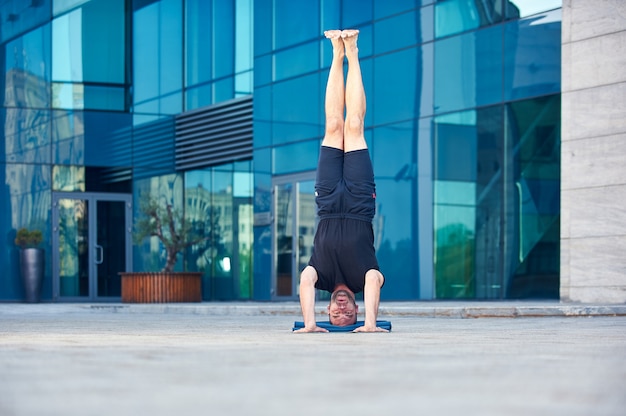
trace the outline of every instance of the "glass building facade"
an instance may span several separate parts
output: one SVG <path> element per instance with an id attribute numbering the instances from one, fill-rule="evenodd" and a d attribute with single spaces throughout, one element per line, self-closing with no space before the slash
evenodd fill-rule
<path id="1" fill-rule="evenodd" d="M 376 175 L 378 205 L 374 225 L 379 263 L 387 280 L 381 300 L 559 298 L 561 0 L 395 0 L 44 0 L 30 1 L 8 0 L 0 5 L 0 33 L 4 96 L 0 117 L 0 234 L 4 236 L 0 260 L 0 301 L 20 301 L 24 296 L 19 276 L 19 256 L 13 240 L 19 227 L 43 230 L 46 262 L 42 299 L 56 301 L 120 301 L 120 271 L 156 271 L 164 264 L 163 249 L 156 238 L 133 242 L 131 230 L 143 195 L 149 194 L 180 211 L 206 238 L 180 255 L 176 269 L 203 272 L 203 300 L 297 300 L 298 276 L 310 256 L 316 223 L 313 187 L 319 147 L 324 129 L 323 98 L 332 53 L 322 31 L 335 28 L 360 28 L 359 47 L 368 107 L 365 132 Z"/>

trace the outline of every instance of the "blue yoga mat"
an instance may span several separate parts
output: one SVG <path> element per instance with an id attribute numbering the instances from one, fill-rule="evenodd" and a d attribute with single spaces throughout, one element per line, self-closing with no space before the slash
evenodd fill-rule
<path id="1" fill-rule="evenodd" d="M 331 332 L 350 332 L 359 327 L 364 325 L 364 321 L 357 321 L 355 324 L 346 326 L 338 326 L 330 324 L 328 321 L 316 321 L 317 326 L 326 329 Z M 391 331 L 392 327 L 391 322 L 382 320 L 377 321 L 377 327 L 379 327 Z M 292 331 L 304 328 L 304 321 L 295 321 Z"/>

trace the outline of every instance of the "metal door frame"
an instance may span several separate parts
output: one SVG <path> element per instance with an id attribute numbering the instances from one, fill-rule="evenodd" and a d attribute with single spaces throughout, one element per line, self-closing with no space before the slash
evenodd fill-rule
<path id="1" fill-rule="evenodd" d="M 278 257 L 276 228 L 277 226 L 277 217 L 276 213 L 277 203 L 276 186 L 283 185 L 291 183 L 295 192 L 293 192 L 291 201 L 294 207 L 292 222 L 292 254 L 291 265 L 292 273 L 299 275 L 300 271 L 298 270 L 297 263 L 299 256 L 298 236 L 299 224 L 299 216 L 300 208 L 298 204 L 299 186 L 299 182 L 310 181 L 315 181 L 316 175 L 316 171 L 310 171 L 301 173 L 276 176 L 272 177 L 272 253 L 271 276 L 271 300 L 298 300 L 298 295 L 296 290 L 298 279 L 292 279 L 292 296 L 280 296 L 276 295 L 277 279 L 277 265 Z"/>
<path id="2" fill-rule="evenodd" d="M 52 295 L 54 301 L 120 301 L 121 297 L 109 297 L 97 296 L 97 268 L 95 250 L 97 243 L 97 201 L 120 201 L 125 203 L 125 223 L 124 227 L 125 233 L 125 271 L 132 271 L 132 194 L 104 193 L 88 192 L 84 193 L 70 192 L 52 192 L 52 280 L 53 286 Z M 58 231 L 59 217 L 58 202 L 62 199 L 69 199 L 87 201 L 89 206 L 88 215 L 88 268 L 89 292 L 88 296 L 74 296 L 60 297 L 59 254 L 59 236 Z"/>

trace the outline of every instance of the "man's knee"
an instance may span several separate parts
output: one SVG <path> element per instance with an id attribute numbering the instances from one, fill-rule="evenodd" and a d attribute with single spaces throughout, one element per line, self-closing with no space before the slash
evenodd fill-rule
<path id="1" fill-rule="evenodd" d="M 326 121 L 325 134 L 328 136 L 343 136 L 344 126 L 344 120 L 340 117 L 334 117 L 330 116 L 332 117 L 327 117 Z"/>
<path id="2" fill-rule="evenodd" d="M 349 115 L 346 119 L 344 128 L 345 130 L 345 135 L 351 137 L 361 137 L 363 133 L 364 127 L 364 121 L 362 117 L 357 115 Z"/>

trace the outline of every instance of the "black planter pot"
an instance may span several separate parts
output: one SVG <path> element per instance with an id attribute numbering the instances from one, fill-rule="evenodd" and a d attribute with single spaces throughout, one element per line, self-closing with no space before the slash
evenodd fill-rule
<path id="1" fill-rule="evenodd" d="M 45 258 L 43 249 L 37 248 L 27 248 L 20 251 L 20 262 L 21 274 L 25 295 L 25 301 L 29 303 L 36 303 L 40 301 L 41 288 L 44 274 Z"/>

